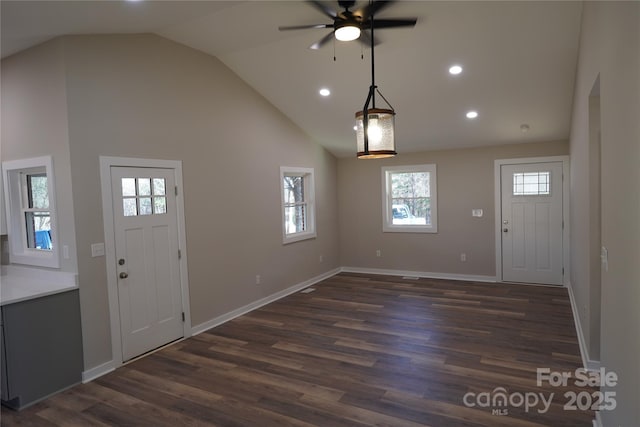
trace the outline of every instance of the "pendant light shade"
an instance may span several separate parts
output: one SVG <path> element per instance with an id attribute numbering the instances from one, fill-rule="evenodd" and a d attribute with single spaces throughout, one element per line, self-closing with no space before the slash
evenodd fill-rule
<path id="1" fill-rule="evenodd" d="M 395 144 L 394 129 L 395 111 L 388 109 L 372 108 L 368 109 L 367 138 L 367 146 L 365 146 L 364 113 L 360 111 L 356 113 L 356 124 L 357 158 L 371 159 L 392 157 L 396 155 Z"/>

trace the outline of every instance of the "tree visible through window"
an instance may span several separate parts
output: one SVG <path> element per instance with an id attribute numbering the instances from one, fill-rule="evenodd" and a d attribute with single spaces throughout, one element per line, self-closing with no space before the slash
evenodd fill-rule
<path id="1" fill-rule="evenodd" d="M 418 232 L 436 232 L 436 186 L 435 165 L 419 165 L 417 166 L 391 167 L 383 168 L 384 196 L 384 218 L 383 231 Z"/>
<path id="2" fill-rule="evenodd" d="M 314 196 L 313 169 L 299 168 L 281 168 L 281 176 L 283 212 L 283 242 L 287 243 L 304 239 L 315 237 L 314 204 Z"/>
<path id="3" fill-rule="evenodd" d="M 43 250 L 52 250 L 53 243 L 51 237 L 51 217 L 49 209 L 49 202 L 47 177 L 46 173 L 23 173 L 23 210 L 25 221 L 25 228 L 27 248 Z"/>

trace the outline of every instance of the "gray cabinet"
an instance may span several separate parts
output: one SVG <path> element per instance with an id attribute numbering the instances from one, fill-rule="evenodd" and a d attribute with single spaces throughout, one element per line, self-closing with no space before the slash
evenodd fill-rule
<path id="1" fill-rule="evenodd" d="M 16 409 L 20 409 L 46 397 L 80 382 L 83 366 L 81 330 L 78 289 L 68 291 L 2 306 L 1 316 L 2 320 L 2 404 Z"/>

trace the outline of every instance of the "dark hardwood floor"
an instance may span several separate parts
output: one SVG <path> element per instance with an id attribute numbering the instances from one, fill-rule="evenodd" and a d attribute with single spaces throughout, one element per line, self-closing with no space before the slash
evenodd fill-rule
<path id="1" fill-rule="evenodd" d="M 420 426 L 577 426 L 592 427 L 593 411 L 565 410 L 565 392 L 593 391 L 578 389 L 571 380 L 565 387 L 552 387 L 546 382 L 537 386 L 536 368 L 547 368 L 553 372 L 573 372 L 582 365 L 567 290 L 562 288 L 479 283 L 342 273 L 313 286 L 314 292 L 294 294 L 213 329 L 150 354 L 88 384 L 79 385 L 17 413 L 3 407 L 1 426 L 200 426 L 397 426 L 401 427 Z M 554 397 L 547 411 L 541 401 L 533 407 L 534 399 Z M 509 399 L 506 406 L 493 399 L 501 391 Z M 527 399 L 533 406 L 525 410 L 521 399 Z"/>

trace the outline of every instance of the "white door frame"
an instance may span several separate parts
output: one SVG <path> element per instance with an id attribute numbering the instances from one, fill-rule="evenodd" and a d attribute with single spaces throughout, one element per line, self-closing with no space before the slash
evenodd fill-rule
<path id="1" fill-rule="evenodd" d="M 121 330 L 120 325 L 120 310 L 117 287 L 117 275 L 115 245 L 115 235 L 113 211 L 113 203 L 111 179 L 111 167 L 130 167 L 165 168 L 174 170 L 177 193 L 176 198 L 178 237 L 178 243 L 181 253 L 179 261 L 182 302 L 185 319 L 183 326 L 184 338 L 191 336 L 191 318 L 190 313 L 185 223 L 182 171 L 182 162 L 175 160 L 165 160 L 100 156 L 100 172 L 102 196 L 106 265 L 111 334 L 112 360 L 112 367 L 116 368 L 123 363 Z"/>
<path id="2" fill-rule="evenodd" d="M 524 164 L 556 162 L 562 162 L 563 178 L 563 265 L 564 272 L 563 281 L 563 286 L 567 286 L 570 281 L 570 270 L 569 266 L 570 248 L 569 231 L 570 227 L 569 220 L 569 208 L 570 204 L 569 189 L 569 166 L 570 156 L 550 156 L 548 157 L 538 157 L 507 159 L 497 159 L 494 163 L 494 184 L 495 206 L 495 242 L 496 252 L 495 256 L 496 262 L 496 280 L 502 283 L 502 233 L 501 166 L 505 165 Z"/>

